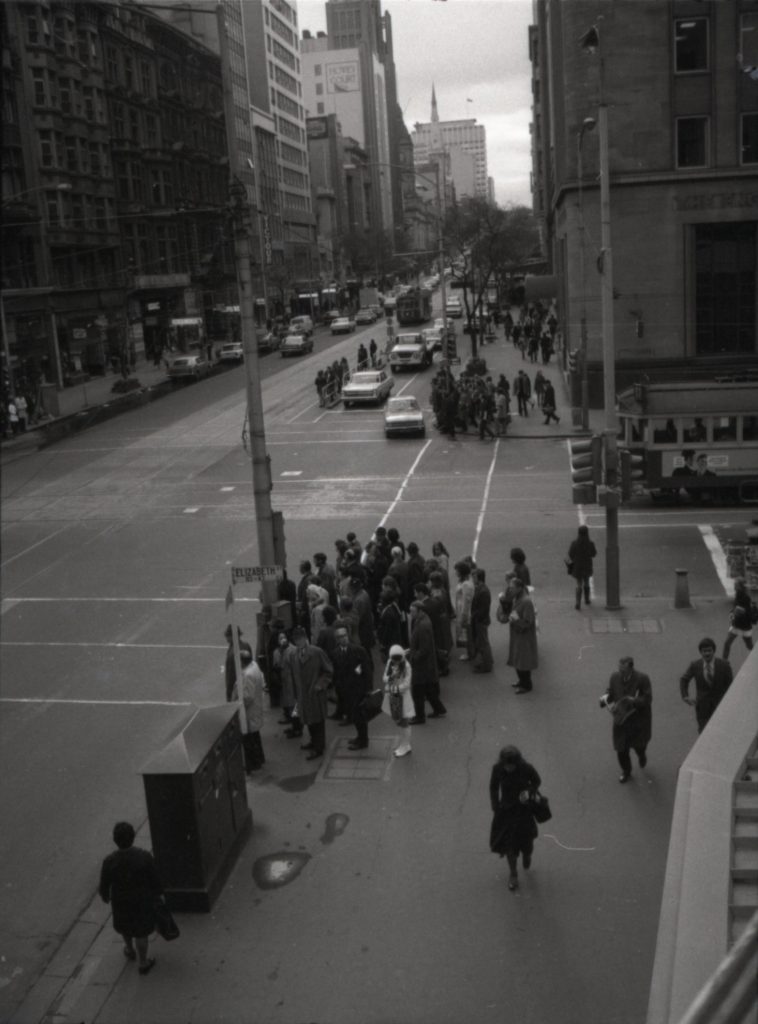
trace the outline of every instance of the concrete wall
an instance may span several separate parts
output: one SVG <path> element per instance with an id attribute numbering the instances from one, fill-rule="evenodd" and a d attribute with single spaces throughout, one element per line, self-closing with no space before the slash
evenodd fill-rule
<path id="1" fill-rule="evenodd" d="M 674 1024 L 682 1017 L 706 981 L 715 972 L 728 950 L 728 915 L 733 797 L 733 782 L 758 733 L 758 647 L 743 664 L 728 693 L 680 769 L 671 830 L 647 1020 L 647 1024 Z"/>

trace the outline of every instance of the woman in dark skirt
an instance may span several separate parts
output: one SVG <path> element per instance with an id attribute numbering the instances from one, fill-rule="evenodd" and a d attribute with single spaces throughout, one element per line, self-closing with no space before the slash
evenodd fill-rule
<path id="1" fill-rule="evenodd" d="M 508 887 L 512 892 L 518 888 L 517 862 L 520 854 L 524 869 L 530 868 L 534 839 L 539 835 L 530 804 L 531 798 L 539 788 L 541 780 L 535 769 L 524 760 L 519 750 L 513 746 L 506 746 L 501 750 L 498 762 L 493 766 L 490 782 L 490 798 L 492 810 L 494 815 L 490 833 L 490 849 L 507 858 L 510 870 Z"/>
<path id="2" fill-rule="evenodd" d="M 147 957 L 149 936 L 156 928 L 156 904 L 162 896 L 162 889 L 153 857 L 148 851 L 134 847 L 135 830 L 130 823 L 120 822 L 114 826 L 113 839 L 119 849 L 106 857 L 102 865 L 99 892 L 104 902 L 111 904 L 114 930 L 124 938 L 124 955 L 131 960 L 137 959 L 140 975 L 147 974 L 155 964 L 155 959 Z"/>

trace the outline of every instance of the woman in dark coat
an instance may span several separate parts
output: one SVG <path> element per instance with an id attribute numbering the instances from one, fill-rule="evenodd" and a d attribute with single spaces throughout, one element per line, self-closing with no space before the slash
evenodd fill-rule
<path id="1" fill-rule="evenodd" d="M 493 818 L 490 833 L 490 849 L 508 860 L 510 871 L 508 889 L 514 892 L 518 887 L 517 861 L 520 854 L 524 869 L 529 869 L 533 850 L 533 842 L 539 833 L 530 807 L 530 800 L 539 788 L 541 780 L 536 770 L 524 760 L 519 750 L 513 746 L 506 746 L 501 750 L 498 762 L 493 766 L 489 788 Z"/>
<path id="2" fill-rule="evenodd" d="M 114 826 L 113 839 L 119 849 L 106 857 L 102 865 L 99 892 L 104 902 L 111 904 L 114 930 L 124 938 L 124 955 L 131 960 L 137 959 L 141 976 L 147 974 L 155 964 L 155 958 L 147 957 L 149 936 L 156 928 L 156 903 L 162 898 L 162 889 L 153 857 L 148 851 L 134 847 L 135 830 L 130 823 L 120 822 Z"/>
<path id="3" fill-rule="evenodd" d="M 584 593 L 585 603 L 590 605 L 590 580 L 593 574 L 593 560 L 597 554 L 596 548 L 589 536 L 589 531 L 587 525 L 583 525 L 578 528 L 577 538 L 571 543 L 568 554 L 568 560 L 570 571 L 576 582 L 575 609 L 580 610 L 582 592 Z"/>

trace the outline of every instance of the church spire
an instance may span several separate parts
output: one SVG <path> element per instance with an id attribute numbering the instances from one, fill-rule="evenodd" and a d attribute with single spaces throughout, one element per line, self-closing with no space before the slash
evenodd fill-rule
<path id="1" fill-rule="evenodd" d="M 438 123 L 439 119 L 437 107 L 437 103 L 435 89 L 433 84 L 432 92 L 431 109 L 431 123 Z"/>

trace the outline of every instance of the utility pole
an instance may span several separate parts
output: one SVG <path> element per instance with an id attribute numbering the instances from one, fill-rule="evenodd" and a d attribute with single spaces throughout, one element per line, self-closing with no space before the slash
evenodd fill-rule
<path id="1" fill-rule="evenodd" d="M 251 262 L 252 208 L 245 184 L 233 173 L 237 166 L 237 158 L 234 135 L 235 114 L 231 83 L 232 79 L 223 7 L 220 3 L 216 7 L 225 107 L 230 173 L 230 197 L 234 222 L 234 239 L 238 282 L 241 337 L 244 355 L 248 421 L 252 468 L 253 497 L 256 520 L 259 564 L 263 566 L 277 565 L 275 537 L 275 517 L 271 505 L 271 493 L 272 487 L 269 457 L 267 453 L 255 323 Z M 278 597 L 276 579 L 262 581 L 262 605 L 273 605 Z M 284 555 L 282 534 L 282 560 Z"/>

